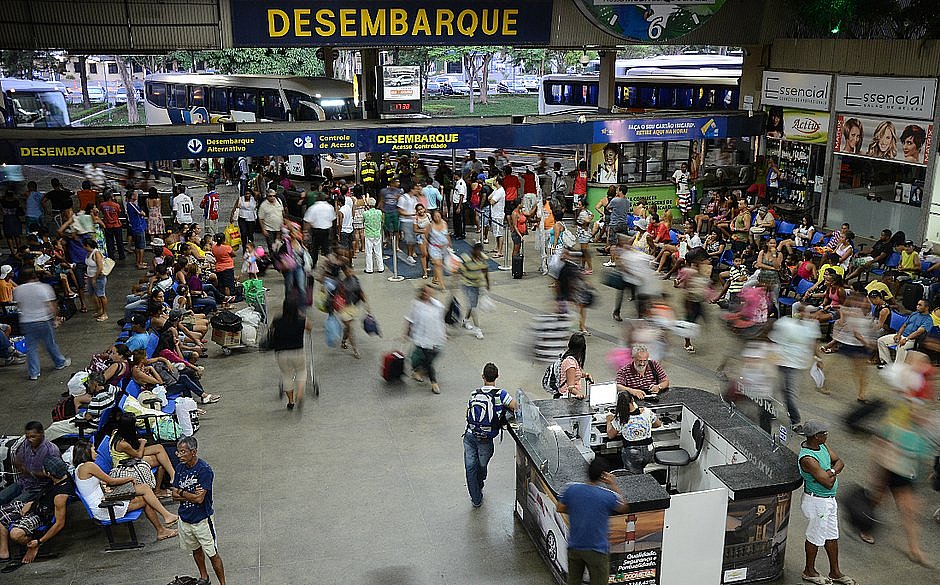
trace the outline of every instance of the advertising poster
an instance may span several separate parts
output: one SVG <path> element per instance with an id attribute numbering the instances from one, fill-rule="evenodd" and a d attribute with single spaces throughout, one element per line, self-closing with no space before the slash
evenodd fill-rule
<path id="1" fill-rule="evenodd" d="M 930 122 L 919 122 L 890 118 L 873 118 L 857 116 L 839 115 L 833 144 L 834 152 L 844 155 L 862 157 L 923 166 L 928 164 L 932 140 L 933 126 Z"/>
<path id="2" fill-rule="evenodd" d="M 548 562 L 557 579 L 564 581 L 567 576 L 568 567 L 567 554 L 568 516 L 557 512 L 557 501 L 522 449 L 517 446 L 516 461 L 516 512 L 543 558 Z M 658 585 L 661 565 L 665 512 L 661 510 L 615 516 L 610 519 L 609 529 L 610 549 L 610 585 Z"/>
<path id="3" fill-rule="evenodd" d="M 421 68 L 417 66 L 382 66 L 381 71 L 381 78 L 382 82 L 381 99 L 383 113 L 421 113 L 421 103 L 422 90 L 421 75 Z"/>
<path id="4" fill-rule="evenodd" d="M 590 165 L 589 168 L 592 182 L 604 184 L 614 184 L 620 182 L 620 176 L 622 149 L 620 143 L 609 143 L 605 144 L 595 144 L 591 145 Z"/>
<path id="5" fill-rule="evenodd" d="M 814 144 L 828 144 L 829 140 L 828 132 L 830 121 L 829 113 L 773 106 L 768 108 L 768 119 L 766 136 L 770 138 L 782 138 L 788 140 Z"/>
<path id="6" fill-rule="evenodd" d="M 783 562 L 786 545 L 790 505 L 792 497 L 790 493 L 738 500 L 729 500 L 726 525 L 722 583 L 753 582 L 774 579 L 783 572 Z"/>
<path id="7" fill-rule="evenodd" d="M 595 124 L 593 143 L 696 140 L 706 138 L 722 138 L 727 136 L 727 118 L 721 117 L 700 117 L 692 118 L 649 119 L 629 120 L 609 120 L 599 124 Z"/>
<path id="8" fill-rule="evenodd" d="M 894 202 L 918 207 L 922 207 L 924 186 L 922 181 L 916 181 L 912 183 L 907 183 L 899 182 L 895 183 L 895 191 Z"/>

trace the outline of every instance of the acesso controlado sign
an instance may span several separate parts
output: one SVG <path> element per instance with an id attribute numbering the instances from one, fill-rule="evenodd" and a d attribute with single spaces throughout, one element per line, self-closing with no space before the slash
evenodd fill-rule
<path id="1" fill-rule="evenodd" d="M 237 47 L 358 46 L 493 45 L 547 44 L 550 39 L 553 0 L 429 0 L 414 2 L 379 0 L 340 0 L 328 3 L 305 0 L 230 0 L 233 45 Z"/>

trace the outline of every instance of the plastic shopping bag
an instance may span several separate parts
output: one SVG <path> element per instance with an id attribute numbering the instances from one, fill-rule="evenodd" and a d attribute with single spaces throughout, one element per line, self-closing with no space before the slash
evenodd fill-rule
<path id="1" fill-rule="evenodd" d="M 329 347 L 335 347 L 339 345 L 342 335 L 342 327 L 335 314 L 330 314 L 325 321 L 325 332 L 326 342 Z"/>
<path id="2" fill-rule="evenodd" d="M 825 375 L 820 365 L 820 361 L 815 361 L 810 370 L 810 374 L 815 384 L 817 389 L 822 389 L 825 384 Z"/>

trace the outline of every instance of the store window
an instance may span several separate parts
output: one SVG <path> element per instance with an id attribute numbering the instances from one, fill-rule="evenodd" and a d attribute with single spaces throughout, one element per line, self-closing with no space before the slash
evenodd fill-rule
<path id="1" fill-rule="evenodd" d="M 88 68 L 89 74 L 94 75 L 98 74 L 97 73 L 97 64 L 95 63 L 88 63 Z"/>
<path id="2" fill-rule="evenodd" d="M 927 167 L 837 154 L 834 158 L 830 193 L 825 221 L 827 225 L 836 225 L 843 222 L 850 223 L 854 232 L 863 237 L 875 237 L 882 229 L 901 230 L 905 231 L 909 239 L 918 241 L 921 235 L 924 199 L 924 187 Z"/>
<path id="3" fill-rule="evenodd" d="M 623 144 L 623 159 L 621 174 L 621 180 L 631 183 L 650 183 L 667 181 L 674 171 L 684 162 L 688 163 L 691 156 L 691 141 L 675 141 L 673 142 L 652 142 Z"/>
<path id="4" fill-rule="evenodd" d="M 118 67 L 116 63 L 107 63 L 108 74 L 118 74 Z"/>

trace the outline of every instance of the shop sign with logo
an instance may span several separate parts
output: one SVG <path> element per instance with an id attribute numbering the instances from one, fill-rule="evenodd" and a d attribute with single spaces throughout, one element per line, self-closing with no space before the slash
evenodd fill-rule
<path id="1" fill-rule="evenodd" d="M 819 112 L 806 110 L 772 107 L 769 107 L 767 136 L 773 138 L 783 138 L 787 140 L 816 144 L 827 144 L 830 116 L 829 112 Z"/>
<path id="2" fill-rule="evenodd" d="M 849 156 L 855 156 L 901 163 L 924 166 L 928 164 L 933 136 L 933 125 L 928 122 L 919 122 L 894 118 L 873 118 L 857 116 L 839 115 L 833 143 L 834 153 Z"/>
<path id="3" fill-rule="evenodd" d="M 761 104 L 766 105 L 773 105 L 794 108 L 828 110 L 830 103 L 832 84 L 832 76 L 828 75 L 769 71 L 764 71 L 761 90 Z"/>
<path id="4" fill-rule="evenodd" d="M 627 40 L 641 42 L 665 41 L 679 38 L 696 29 L 721 9 L 726 0 L 575 0 L 576 5 L 592 23 L 611 35 Z"/>
<path id="5" fill-rule="evenodd" d="M 855 113 L 882 116 L 893 116 L 923 120 L 932 120 L 934 115 L 937 86 L 937 78 L 898 78 L 876 77 L 838 76 L 836 83 L 836 97 L 834 109 L 838 112 Z"/>
<path id="6" fill-rule="evenodd" d="M 424 0 L 420 2 L 403 2 L 391 0 L 338 0 L 331 2 L 311 2 L 307 0 L 230 0 L 233 47 L 366 46 L 487 45 L 546 45 L 550 42 L 553 0 Z"/>

